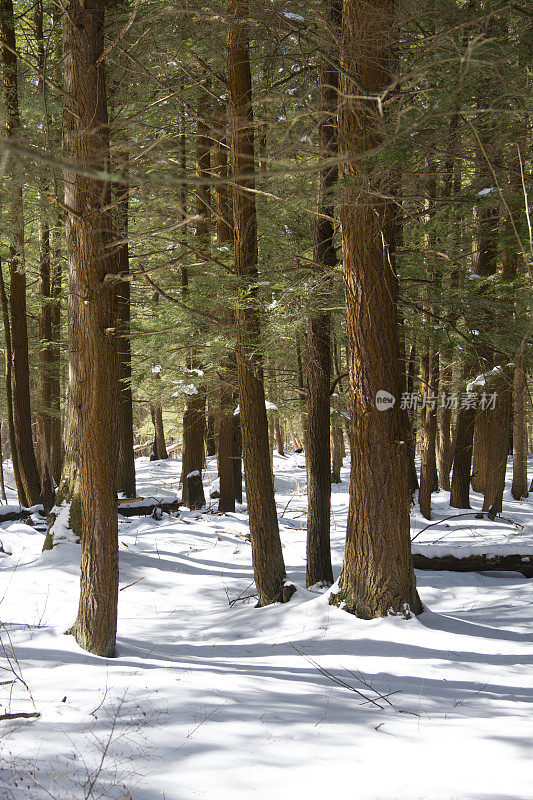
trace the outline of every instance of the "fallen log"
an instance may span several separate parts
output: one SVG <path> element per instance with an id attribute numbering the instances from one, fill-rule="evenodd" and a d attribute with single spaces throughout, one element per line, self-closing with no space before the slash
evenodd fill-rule
<path id="1" fill-rule="evenodd" d="M 170 513 L 177 512 L 181 504 L 179 500 L 167 501 L 159 500 L 150 496 L 149 498 L 141 498 L 131 501 L 123 501 L 118 504 L 118 513 L 124 517 L 145 516 L 149 516 L 154 514 Z M 38 517 L 42 517 L 42 522 L 46 524 L 42 506 L 35 506 L 30 508 L 11 506 L 0 507 L 0 523 L 10 521 L 23 521 L 35 527 L 35 525 L 31 518 L 32 514 Z"/>
<path id="2" fill-rule="evenodd" d="M 43 516 L 44 512 L 44 509 L 42 505 L 38 505 L 28 508 L 13 504 L 11 505 L 0 506 L 0 523 L 5 521 L 28 520 L 32 514 Z"/>
<path id="3" fill-rule="evenodd" d="M 533 577 L 533 556 L 523 556 L 515 554 L 496 556 L 490 556 L 485 554 L 473 555 L 462 558 L 450 555 L 433 557 L 428 557 L 415 552 L 413 559 L 415 569 L 426 570 L 468 572 L 491 571 L 508 571 L 519 572 L 527 578 Z"/>
<path id="4" fill-rule="evenodd" d="M 128 517 L 158 515 L 164 513 L 173 513 L 179 510 L 181 503 L 179 500 L 168 501 L 158 500 L 155 498 L 140 498 L 132 501 L 123 501 L 118 504 L 118 512 L 121 516 Z"/>

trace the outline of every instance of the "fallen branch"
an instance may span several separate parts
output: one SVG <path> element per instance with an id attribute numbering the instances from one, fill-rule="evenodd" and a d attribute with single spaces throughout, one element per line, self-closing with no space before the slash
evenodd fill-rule
<path id="1" fill-rule="evenodd" d="M 27 719 L 32 718 L 37 718 L 42 715 L 38 712 L 20 712 L 16 713 L 8 713 L 0 715 L 0 721 L 5 720 L 9 720 L 21 718 Z"/>
<path id="2" fill-rule="evenodd" d="M 411 542 L 418 538 L 425 531 L 438 525 L 443 522 L 455 519 L 461 517 L 468 517 L 473 516 L 476 518 L 483 518 L 483 514 L 481 512 L 472 510 L 474 511 L 465 512 L 448 516 L 440 519 L 427 525 L 420 530 L 411 538 Z M 495 519 L 511 524 L 519 531 L 523 531 L 524 526 L 512 519 L 498 515 Z"/>

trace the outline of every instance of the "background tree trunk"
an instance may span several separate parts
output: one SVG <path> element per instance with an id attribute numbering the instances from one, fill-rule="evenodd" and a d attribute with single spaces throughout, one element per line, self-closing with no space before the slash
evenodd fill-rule
<path id="1" fill-rule="evenodd" d="M 331 312 L 315 312 L 307 321 L 307 434 L 308 448 L 306 454 L 308 507 L 307 532 L 307 562 L 306 583 L 308 587 L 320 583 L 329 586 L 333 581 L 330 541 L 331 482 L 330 465 L 330 448 Z M 334 243 L 334 208 L 332 190 L 338 176 L 337 164 L 318 171 L 317 212 L 313 222 L 313 258 L 316 274 L 313 300 L 319 305 L 326 304 L 331 282 L 331 271 L 338 261 Z M 321 158 L 334 158 L 337 152 L 338 71 L 322 57 L 319 67 L 319 107 L 318 140 Z M 324 7 L 325 35 L 338 38 L 341 25 L 342 5 L 336 0 L 326 0 Z"/>
<path id="2" fill-rule="evenodd" d="M 283 600 L 285 573 L 268 451 L 268 432 L 262 364 L 260 354 L 260 329 L 255 285 L 257 281 L 257 223 L 254 195 L 247 190 L 254 188 L 254 136 L 252 102 L 252 87 L 247 26 L 248 8 L 247 0 L 228 0 L 228 32 L 227 39 L 230 106 L 232 166 L 234 179 L 235 272 L 240 284 L 240 291 L 244 297 L 239 303 L 236 314 L 237 336 L 237 366 L 246 492 L 250 526 L 254 575 L 260 606 Z"/>
<path id="3" fill-rule="evenodd" d="M 20 162 L 15 157 L 12 161 L 9 185 L 9 223 L 10 245 L 9 249 L 10 287 L 9 305 L 11 320 L 13 415 L 15 439 L 20 476 L 27 502 L 32 505 L 40 503 L 40 479 L 33 445 L 30 395 L 28 341 L 26 314 L 26 281 L 24 255 L 23 176 Z M 4 94 L 7 138 L 16 140 L 20 134 L 17 54 L 12 0 L 2 0 L 0 19 L 2 42 L 2 55 L 4 78 Z"/>
<path id="4" fill-rule="evenodd" d="M 118 439 L 117 490 L 131 498 L 136 496 L 136 484 L 134 451 L 133 416 L 131 377 L 130 304 L 131 286 L 129 279 L 130 270 L 129 261 L 128 226 L 129 207 L 128 196 L 129 186 L 122 184 L 115 193 L 120 200 L 115 209 L 115 234 L 118 239 L 115 256 L 116 262 L 116 272 L 124 278 L 118 283 L 116 288 L 119 377 Z M 129 158 L 128 152 L 122 149 L 119 155 L 120 161 L 119 168 L 127 174 Z"/>
<path id="5" fill-rule="evenodd" d="M 512 495 L 514 499 L 518 500 L 528 496 L 527 467 L 527 426 L 526 403 L 526 386 L 525 373 L 521 367 L 517 366 L 514 371 L 513 386 L 513 468 Z"/>
<path id="6" fill-rule="evenodd" d="M 445 365 L 441 370 L 440 388 L 441 410 L 438 453 L 438 476 L 441 487 L 446 491 L 451 491 L 451 486 L 450 475 L 453 458 L 452 425 L 452 408 L 450 403 L 452 371 L 450 365 Z"/>
<path id="7" fill-rule="evenodd" d="M 451 484 L 450 505 L 455 508 L 470 509 L 470 479 L 472 459 L 473 441 L 476 412 L 475 406 L 471 408 L 459 408 L 457 416 L 454 455 L 452 479 Z"/>
<path id="8" fill-rule="evenodd" d="M 426 401 L 421 410 L 422 420 L 421 434 L 422 438 L 421 449 L 421 463 L 419 497 L 420 512 L 427 519 L 431 519 L 431 495 L 435 488 L 435 483 L 437 479 L 436 462 L 437 405 L 439 368 L 439 357 L 435 350 L 428 350 L 422 360 L 422 386 Z"/>

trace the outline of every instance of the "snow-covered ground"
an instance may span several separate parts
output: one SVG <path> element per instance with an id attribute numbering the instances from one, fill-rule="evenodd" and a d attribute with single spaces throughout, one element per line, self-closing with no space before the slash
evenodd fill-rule
<path id="1" fill-rule="evenodd" d="M 533 795 L 532 757 L 533 723 L 533 582 L 518 574 L 417 572 L 419 590 L 427 609 L 419 618 L 361 621 L 328 604 L 328 593 L 305 591 L 305 472 L 303 455 L 275 457 L 277 501 L 288 576 L 299 587 L 288 605 L 254 609 L 250 546 L 245 510 L 218 516 L 214 500 L 207 513 L 181 512 L 157 521 L 147 517 L 121 520 L 118 657 L 110 661 L 84 653 L 64 632 L 75 619 L 79 586 L 79 545 L 66 541 L 42 555 L 43 533 L 21 522 L 1 523 L 0 540 L 7 555 L 0 554 L 1 712 L 40 712 L 40 718 L 0 722 L 0 799 L 23 800 L 96 798 L 132 800 L 295 800 L 342 795 L 359 800 L 530 800 Z M 416 551 L 428 554 L 533 553 L 532 501 L 514 502 L 506 490 L 502 520 L 492 523 L 468 515 L 420 531 L 428 524 L 413 510 L 412 529 Z M 138 460 L 138 494 L 173 497 L 177 490 L 180 462 Z M 341 485 L 333 487 L 332 546 L 335 573 L 340 571 L 348 503 L 348 469 Z M 434 494 L 435 521 L 460 512 L 449 508 L 447 493 Z M 216 478 L 216 462 L 210 460 L 205 487 Z"/>

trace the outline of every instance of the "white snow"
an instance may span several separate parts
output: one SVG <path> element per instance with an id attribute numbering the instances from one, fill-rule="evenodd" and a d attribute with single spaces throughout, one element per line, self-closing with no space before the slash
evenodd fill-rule
<path id="1" fill-rule="evenodd" d="M 154 374 L 158 374 L 161 372 L 162 368 L 163 367 L 159 364 L 152 366 L 152 373 Z"/>
<path id="2" fill-rule="evenodd" d="M 281 12 L 285 18 L 294 21 L 301 22 L 305 22 L 304 17 L 300 15 L 293 12 L 285 11 Z"/>
<path id="3" fill-rule="evenodd" d="M 470 393 L 474 391 L 475 387 L 484 387 L 486 384 L 486 380 L 492 376 L 499 374 L 501 374 L 503 370 L 501 366 L 495 366 L 493 369 L 477 376 L 475 379 L 467 384 L 467 392 Z"/>
<path id="4" fill-rule="evenodd" d="M 265 407 L 267 411 L 272 410 L 278 410 L 278 406 L 271 402 L 272 401 L 265 400 Z M 240 414 L 240 403 L 235 409 L 233 413 L 234 417 Z"/>
<path id="5" fill-rule="evenodd" d="M 0 539 L 8 555 L 0 553 L 0 624 L 2 677 L 2 711 L 41 713 L 35 720 L 0 721 L 0 798 L 8 800 L 131 800 L 303 800 L 309 796 L 329 797 L 350 786 L 356 800 L 528 800 L 531 796 L 531 742 L 533 734 L 533 582 L 518 574 L 417 572 L 419 592 L 427 609 L 419 618 L 392 617 L 364 622 L 328 604 L 329 590 L 319 586 L 305 590 L 306 484 L 304 455 L 289 453 L 285 459 L 274 456 L 279 523 L 288 578 L 298 589 L 289 603 L 255 610 L 249 529 L 244 505 L 229 515 L 181 510 L 158 521 L 148 517 L 119 519 L 120 579 L 117 659 L 102 659 L 84 652 L 65 632 L 75 619 L 78 599 L 80 546 L 67 540 L 42 555 L 43 532 L 21 522 L 1 522 Z M 423 553 L 518 552 L 533 558 L 532 500 L 515 502 L 506 488 L 503 516 L 494 523 L 450 508 L 447 492 L 433 494 L 433 527 L 414 508 L 411 523 L 414 549 Z M 138 495 L 175 498 L 182 466 L 178 459 L 155 462 L 138 458 Z M 343 483 L 332 488 L 332 554 L 335 576 L 339 576 L 348 508 L 348 463 L 344 463 Z M 207 460 L 206 486 L 216 481 L 216 458 Z M 473 512 L 479 510 L 482 497 L 473 493 Z M 367 703 L 359 691 L 382 707 Z"/>

